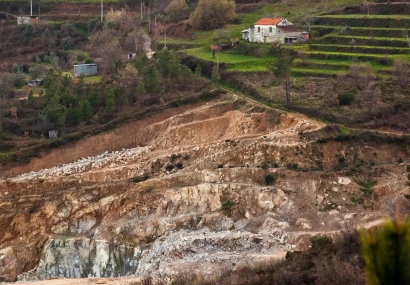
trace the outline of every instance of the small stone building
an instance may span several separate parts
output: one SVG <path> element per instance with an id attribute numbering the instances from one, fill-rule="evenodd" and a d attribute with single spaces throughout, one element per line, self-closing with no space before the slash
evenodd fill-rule
<path id="1" fill-rule="evenodd" d="M 35 24 L 39 22 L 39 17 L 37 16 L 18 16 L 17 19 L 17 25 L 28 24 Z"/>

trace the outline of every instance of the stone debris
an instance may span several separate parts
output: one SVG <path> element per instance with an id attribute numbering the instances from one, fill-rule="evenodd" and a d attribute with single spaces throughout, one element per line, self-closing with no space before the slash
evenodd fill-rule
<path id="1" fill-rule="evenodd" d="M 72 163 L 65 164 L 34 172 L 25 173 L 10 179 L 12 181 L 18 181 L 30 179 L 44 179 L 52 177 L 56 177 L 67 176 L 100 169 L 107 167 L 112 168 L 128 164 L 136 159 L 148 154 L 152 149 L 149 147 L 135 147 L 137 148 L 126 149 L 110 152 L 107 151 L 99 155 L 80 159 Z"/>

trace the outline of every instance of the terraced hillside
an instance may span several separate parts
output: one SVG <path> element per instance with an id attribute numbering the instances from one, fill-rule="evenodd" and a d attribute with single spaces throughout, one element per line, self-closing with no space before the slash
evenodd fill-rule
<path id="1" fill-rule="evenodd" d="M 367 14 L 367 7 L 362 5 L 348 7 L 339 11 L 317 16 L 311 30 L 312 36 L 308 44 L 295 47 L 299 51 L 304 53 L 308 57 L 307 61 L 298 60 L 293 73 L 306 75 L 313 74 L 348 74 L 349 66 L 352 62 L 369 62 L 375 75 L 381 77 L 391 74 L 394 60 L 399 59 L 408 62 L 410 58 L 410 46 L 409 31 L 410 17 L 408 4 L 404 3 L 378 4 L 369 4 L 369 14 Z"/>

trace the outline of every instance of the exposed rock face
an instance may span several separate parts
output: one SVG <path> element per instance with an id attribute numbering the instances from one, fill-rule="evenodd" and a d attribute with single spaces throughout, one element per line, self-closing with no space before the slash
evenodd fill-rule
<path id="1" fill-rule="evenodd" d="M 310 235 L 321 233 L 336 234 L 347 219 L 358 224 L 373 223 L 389 208 L 385 201 L 406 189 L 405 167 L 397 164 L 388 153 L 401 154 L 402 147 L 377 145 L 378 155 L 374 155 L 376 147 L 344 144 L 333 142 L 319 144 L 313 132 L 324 126 L 301 115 L 287 115 L 241 100 L 236 96 L 227 95 L 219 101 L 199 106 L 192 110 L 173 110 L 169 117 L 159 114 L 147 119 L 57 150 L 31 164 L 34 170 L 40 165 L 47 169 L 23 173 L 30 166 L 9 170 L 21 174 L 0 182 L 0 279 L 16 280 L 18 274 L 25 272 L 19 279 L 44 279 L 54 277 L 106 277 L 133 274 L 176 275 L 182 272 L 213 274 L 262 259 L 282 257 L 287 250 L 307 248 Z M 374 170 L 373 178 L 379 181 L 371 198 L 363 196 L 356 179 L 328 171 L 338 164 L 338 154 L 343 151 L 345 161 L 358 157 L 371 158 L 383 171 Z M 370 206 L 370 198 L 374 213 L 363 216 L 363 206 Z M 57 160 L 62 166 L 55 166 Z"/>
<path id="2" fill-rule="evenodd" d="M 84 238 L 56 238 L 50 240 L 44 249 L 44 253 L 36 270 L 37 277 L 41 279 L 48 279 L 52 277 L 84 278 L 87 277 L 111 277 L 122 276 L 135 273 L 141 253 L 140 249 L 123 245 L 117 246 L 111 244 L 106 240 L 99 240 Z"/>

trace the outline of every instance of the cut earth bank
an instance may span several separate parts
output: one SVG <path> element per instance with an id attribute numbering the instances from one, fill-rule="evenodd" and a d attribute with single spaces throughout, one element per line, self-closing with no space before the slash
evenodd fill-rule
<path id="1" fill-rule="evenodd" d="M 380 223 L 383 217 L 393 212 L 397 201 L 405 203 L 404 195 L 408 194 L 407 175 L 407 146 L 369 141 L 346 141 L 322 140 L 337 129 L 297 114 L 287 114 L 228 93 L 213 102 L 171 109 L 143 120 L 130 123 L 111 131 L 60 148 L 33 160 L 28 165 L 6 170 L 7 178 L 0 181 L 0 281 L 31 280 L 56 278 L 113 277 L 128 275 L 176 276 L 183 274 L 215 275 L 225 270 L 284 256 L 287 250 L 307 249 L 311 235 L 338 235 L 345 226 L 369 227 Z"/>

